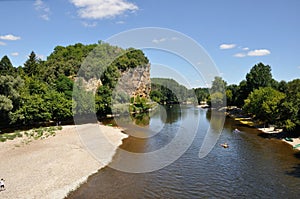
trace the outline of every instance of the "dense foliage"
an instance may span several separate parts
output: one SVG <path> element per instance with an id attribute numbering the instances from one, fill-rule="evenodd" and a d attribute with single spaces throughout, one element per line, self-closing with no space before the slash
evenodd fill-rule
<path id="1" fill-rule="evenodd" d="M 220 77 L 215 77 L 212 83 L 212 85 L 210 89 L 210 95 L 208 98 L 208 104 L 215 108 L 217 108 L 224 107 L 226 104 L 226 93 L 225 91 L 227 83 Z"/>
<path id="2" fill-rule="evenodd" d="M 150 96 L 152 100 L 160 104 L 173 104 L 191 102 L 195 102 L 196 100 L 195 94 L 194 90 L 190 90 L 188 89 L 184 86 L 179 84 L 179 83 L 172 79 L 160 78 L 151 78 L 151 91 Z"/>
<path id="3" fill-rule="evenodd" d="M 130 48 L 126 50 L 100 42 L 98 44 L 84 45 L 80 43 L 64 47 L 60 46 L 55 47 L 53 51 L 44 62 L 33 52 L 31 52 L 23 67 L 14 68 L 8 57 L 4 56 L 0 61 L 0 113 L 1 119 L 0 124 L 0 128 L 6 127 L 10 125 L 16 126 L 41 124 L 47 122 L 54 122 L 71 120 L 73 116 L 73 112 L 82 115 L 96 112 L 99 115 L 104 115 L 110 112 L 111 99 L 112 91 L 116 84 L 122 72 L 140 65 L 144 65 L 149 63 L 148 59 L 144 56 L 143 51 Z M 95 93 L 86 89 L 83 83 L 74 83 L 74 81 L 84 81 L 76 76 L 80 76 L 87 80 L 91 78 L 96 78 L 101 80 L 102 84 Z M 77 99 L 72 100 L 73 96 Z M 143 101 L 143 99 L 138 100 Z"/>
<path id="4" fill-rule="evenodd" d="M 44 62 L 32 51 L 23 66 L 14 67 L 6 54 L 0 59 L 0 127 L 11 125 L 30 125 L 52 121 L 54 122 L 72 119 L 73 113 L 82 115 L 96 112 L 98 116 L 105 115 L 112 112 L 111 108 L 113 91 L 123 72 L 131 68 L 149 64 L 149 60 L 145 56 L 142 51 L 130 48 L 126 50 L 100 42 L 96 44 L 87 45 L 79 44 L 65 46 L 57 46 Z M 210 89 L 206 88 L 188 89 L 171 79 L 157 78 L 152 79 L 150 96 L 152 100 L 161 104 L 195 102 L 207 102 L 218 107 L 224 106 L 225 102 L 229 105 L 235 105 L 242 108 L 247 113 L 259 120 L 269 124 L 275 124 L 288 130 L 300 129 L 300 79 L 296 79 L 289 82 L 274 80 L 271 73 L 271 67 L 262 63 L 254 65 L 244 79 L 237 85 L 229 85 L 220 77 L 215 77 Z M 149 107 L 144 99 L 132 99 L 131 111 L 138 112 Z M 87 90 L 84 83 L 79 83 L 92 78 L 100 79 L 102 84 L 94 91 Z M 114 98 L 121 102 L 129 101 L 129 96 L 119 93 Z M 78 75 L 84 79 L 79 80 Z"/>
<path id="5" fill-rule="evenodd" d="M 246 80 L 241 81 L 239 85 L 230 85 L 226 87 L 227 105 L 236 105 L 243 108 L 245 112 L 251 115 L 255 118 L 268 124 L 274 124 L 287 130 L 292 130 L 299 129 L 300 125 L 300 79 L 296 79 L 289 82 L 282 81 L 278 82 L 272 78 L 271 67 L 262 63 L 259 63 L 252 67 L 249 73 L 246 74 Z"/>
<path id="6" fill-rule="evenodd" d="M 272 124 L 290 131 L 295 131 L 300 129 L 300 79 L 296 79 L 289 82 L 281 81 L 279 82 L 273 79 L 270 66 L 259 63 L 252 67 L 250 71 L 246 74 L 246 78 L 239 83 L 239 85 L 232 84 L 227 86 L 227 83 L 220 77 L 215 77 L 212 83 L 211 89 L 201 88 L 194 89 L 198 99 L 198 103 L 206 101 L 209 104 L 215 103 L 215 107 L 225 106 L 225 101 L 228 106 L 237 106 L 243 109 L 245 113 L 266 124 Z"/>

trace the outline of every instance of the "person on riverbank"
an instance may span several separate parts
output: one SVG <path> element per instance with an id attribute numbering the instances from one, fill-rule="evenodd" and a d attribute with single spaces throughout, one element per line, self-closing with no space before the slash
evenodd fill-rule
<path id="1" fill-rule="evenodd" d="M 4 179 L 1 179 L 0 182 L 0 188 L 1 192 L 3 190 L 5 190 L 5 186 Z"/>

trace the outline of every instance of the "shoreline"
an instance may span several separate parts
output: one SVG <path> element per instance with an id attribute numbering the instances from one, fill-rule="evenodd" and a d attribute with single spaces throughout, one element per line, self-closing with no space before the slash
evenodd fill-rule
<path id="1" fill-rule="evenodd" d="M 300 151 L 300 146 L 296 148 L 295 147 L 295 146 L 300 145 L 300 140 L 299 136 L 298 138 L 291 138 L 287 136 L 283 138 L 277 138 L 280 140 L 286 143 L 291 146 L 295 150 Z M 274 127 L 271 127 L 267 128 L 256 128 L 259 130 L 264 133 L 269 134 L 279 134 L 284 132 L 282 131 L 284 130 L 280 129 L 275 130 Z M 284 138 L 288 138 L 291 140 L 289 141 Z"/>
<path id="2" fill-rule="evenodd" d="M 265 134 L 276 135 L 276 134 L 279 135 L 280 133 L 284 133 L 283 130 L 284 129 L 276 129 L 273 127 L 257 127 L 253 121 L 252 118 L 246 117 L 242 114 L 240 109 L 236 108 L 232 109 L 234 110 L 230 110 L 226 112 L 226 115 L 234 120 L 240 124 L 247 126 L 251 128 L 254 128 L 260 131 Z M 292 147 L 294 151 L 295 150 L 300 151 L 300 137 L 296 138 L 292 138 L 288 137 L 291 141 L 288 141 L 284 139 L 287 137 L 283 137 L 279 138 L 276 138 L 286 143 Z M 298 144 L 298 147 L 294 147 L 297 146 Z M 274 138 L 276 137 L 275 135 Z"/>
<path id="3" fill-rule="evenodd" d="M 101 162 L 93 157 L 86 147 L 81 138 L 78 131 L 78 126 L 73 125 L 67 126 L 63 126 L 62 130 L 57 131 L 55 136 L 40 140 L 34 140 L 30 143 L 22 144 L 23 138 L 18 138 L 0 143 L 0 155 L 1 159 L 0 168 L 0 177 L 5 179 L 6 191 L 0 191 L 0 198 L 47 198 L 51 199 L 56 198 L 65 198 L 71 191 L 76 190 L 79 186 L 87 181 L 88 177 L 92 175 L 109 164 L 115 154 L 118 147 L 122 144 L 122 140 L 129 136 L 124 134 L 121 129 L 97 124 L 78 125 L 88 131 L 92 128 L 99 127 L 99 129 L 106 138 L 100 148 L 103 149 Z"/>

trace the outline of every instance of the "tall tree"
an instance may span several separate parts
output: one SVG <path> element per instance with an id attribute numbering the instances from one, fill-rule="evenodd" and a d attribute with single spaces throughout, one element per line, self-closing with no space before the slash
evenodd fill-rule
<path id="1" fill-rule="evenodd" d="M 261 87 L 260 89 L 256 89 L 252 92 L 250 93 L 248 97 L 245 101 L 245 104 L 242 109 L 251 114 L 256 118 L 267 123 L 270 123 L 275 124 L 280 118 L 280 104 L 282 103 L 286 96 L 285 94 L 278 91 L 270 87 Z"/>
<path id="2" fill-rule="evenodd" d="M 238 86 L 234 84 L 227 86 L 226 89 L 227 104 L 230 105 L 237 105 L 237 100 L 238 90 Z"/>
<path id="3" fill-rule="evenodd" d="M 212 88 L 211 86 L 210 92 L 213 93 L 219 92 L 224 93 L 226 88 L 227 83 L 221 78 L 223 77 L 218 77 L 216 76 L 213 81 L 212 84 Z"/>
<path id="4" fill-rule="evenodd" d="M 283 104 L 282 102 L 281 109 L 281 121 L 283 126 L 288 130 L 293 130 L 300 127 L 300 79 L 296 79 L 289 82 L 285 85 L 285 92 L 287 96 Z"/>
<path id="5" fill-rule="evenodd" d="M 24 83 L 24 81 L 19 77 L 15 78 L 12 76 L 7 76 L 0 76 L 0 94 L 1 98 L 0 107 L 2 107 L 3 109 L 0 108 L 0 111 L 9 111 L 13 109 L 13 105 L 15 101 L 16 103 L 20 96 L 20 88 L 23 87 Z"/>
<path id="6" fill-rule="evenodd" d="M 13 75 L 15 70 L 9 58 L 7 58 L 9 57 L 5 55 L 0 61 L 0 75 Z"/>
<path id="7" fill-rule="evenodd" d="M 73 81 L 69 78 L 64 75 L 60 75 L 56 81 L 55 82 L 54 88 L 59 92 L 64 93 L 67 98 L 68 99 L 72 99 L 73 83 Z"/>
<path id="8" fill-rule="evenodd" d="M 271 68 L 269 65 L 265 65 L 262 63 L 258 63 L 252 67 L 249 73 L 247 73 L 246 77 L 248 90 L 251 92 L 252 91 L 254 91 L 254 89 L 258 89 L 261 87 L 267 87 L 272 86 L 272 84 L 273 80 L 271 72 Z"/>
<path id="9" fill-rule="evenodd" d="M 194 92 L 197 98 L 198 104 L 200 104 L 202 102 L 207 101 L 207 100 L 209 96 L 209 89 L 207 88 L 198 88 L 194 89 Z"/>
<path id="10" fill-rule="evenodd" d="M 27 74 L 29 76 L 37 76 L 41 74 L 39 74 L 40 72 L 40 61 L 34 52 L 32 51 L 27 60 L 24 64 L 24 70 L 25 74 Z"/>
<path id="11" fill-rule="evenodd" d="M 220 77 L 215 77 L 212 83 L 212 87 L 210 89 L 210 96 L 208 101 L 209 102 L 207 103 L 216 108 L 220 108 L 221 107 L 226 106 L 226 85 L 227 83 Z"/>

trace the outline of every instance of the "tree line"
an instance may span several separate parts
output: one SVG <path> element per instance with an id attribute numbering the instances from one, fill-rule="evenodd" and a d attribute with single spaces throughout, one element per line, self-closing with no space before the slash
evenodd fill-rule
<path id="1" fill-rule="evenodd" d="M 179 83 L 172 79 L 164 78 L 151 78 L 151 91 L 150 96 L 151 100 L 160 104 L 176 104 L 190 102 L 194 103 L 196 99 L 195 98 L 195 94 L 193 90 L 192 89 L 188 89 L 184 86 L 179 84 Z"/>
<path id="2" fill-rule="evenodd" d="M 150 95 L 152 100 L 161 104 L 176 103 L 182 103 L 189 100 L 194 103 L 193 98 L 194 95 L 198 104 L 205 102 L 209 105 L 215 108 L 221 108 L 225 106 L 236 106 L 242 109 L 244 113 L 251 116 L 255 119 L 265 123 L 266 125 L 273 124 L 288 131 L 295 131 L 300 129 L 300 79 L 295 79 L 289 82 L 283 81 L 276 81 L 272 76 L 271 67 L 262 63 L 255 64 L 246 75 L 245 79 L 241 81 L 238 85 L 234 84 L 229 85 L 220 77 L 215 77 L 210 88 L 195 88 L 190 90 L 183 86 L 178 84 L 175 80 L 171 79 L 157 78 L 152 78 L 152 90 Z"/>
<path id="3" fill-rule="evenodd" d="M 286 130 L 291 131 L 299 129 L 300 125 L 300 79 L 296 79 L 288 82 L 284 81 L 276 81 L 272 76 L 271 67 L 262 63 L 258 63 L 252 67 L 250 71 L 246 74 L 246 78 L 237 85 L 233 84 L 229 85 L 220 77 L 215 77 L 210 90 L 210 96 L 206 97 L 209 103 L 213 102 L 220 105 L 224 104 L 226 100 L 228 106 L 236 106 L 242 108 L 245 114 L 250 114 L 253 118 L 268 124 L 273 124 Z"/>
<path id="4" fill-rule="evenodd" d="M 99 40 L 98 44 L 92 44 L 86 45 L 79 43 L 67 46 L 59 46 L 55 47 L 52 53 L 48 56 L 46 60 L 42 60 L 32 51 L 23 66 L 14 67 L 6 54 L 0 61 L 0 128 L 11 126 L 20 126 L 38 124 L 61 121 L 72 120 L 74 113 L 79 114 L 97 113 L 98 116 L 105 115 L 112 112 L 110 108 L 112 92 L 122 72 L 141 65 L 149 64 L 149 60 L 145 56 L 141 50 L 131 49 L 122 49 L 116 46 L 112 46 Z M 86 102 L 86 110 L 84 106 L 80 106 L 75 102 L 85 103 L 88 95 L 94 94 L 84 88 L 80 88 L 81 84 L 74 84 L 78 75 L 87 80 L 94 77 L 100 79 L 103 85 L 97 88 L 95 95 L 95 101 L 90 101 Z M 80 98 L 74 101 L 72 97 L 74 87 L 74 92 L 84 90 L 82 95 L 74 95 Z M 90 103 L 94 103 L 92 107 Z M 90 109 L 94 106 L 94 110 Z"/>

